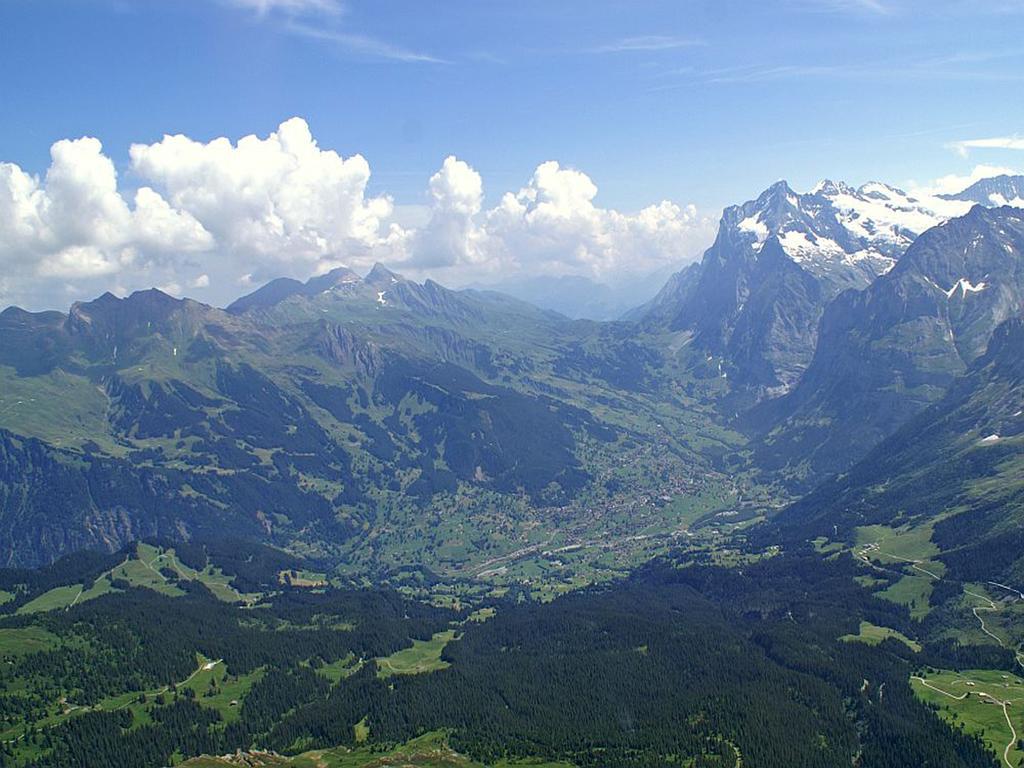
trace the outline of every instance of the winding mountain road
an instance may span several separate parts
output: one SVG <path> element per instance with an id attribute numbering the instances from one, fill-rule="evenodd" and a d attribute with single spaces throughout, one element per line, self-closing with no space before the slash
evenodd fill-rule
<path id="1" fill-rule="evenodd" d="M 874 542 L 863 547 L 857 554 L 860 559 L 875 569 L 893 572 L 877 564 L 868 557 L 868 552 L 874 552 L 889 558 L 911 564 L 913 568 L 937 581 L 945 581 L 943 577 L 923 567 L 920 560 L 915 560 L 898 556 L 882 551 L 879 542 Z M 987 692 L 978 690 L 978 695 L 1001 707 L 1005 720 L 1012 736 L 1004 749 L 1002 757 L 1007 768 L 1019 768 L 1010 761 L 1010 754 L 1018 742 L 1019 737 L 1009 713 L 1010 701 L 1000 699 Z M 1008 647 L 1004 640 L 989 630 L 979 612 L 983 611 L 1000 612 L 1000 607 L 989 597 L 962 587 L 965 594 L 984 601 L 988 604 L 971 608 L 974 617 L 979 621 L 982 632 L 993 639 L 1002 648 Z M 932 685 L 923 678 L 913 675 L 911 679 L 916 680 L 926 687 L 954 700 L 965 700 L 970 692 L 957 696 Z M 1008 591 L 1024 599 L 1024 593 L 1017 589 L 1000 583 L 989 581 L 988 584 Z M 1018 650 L 1014 649 L 1015 658 L 1018 665 L 1024 669 L 1024 658 Z"/>

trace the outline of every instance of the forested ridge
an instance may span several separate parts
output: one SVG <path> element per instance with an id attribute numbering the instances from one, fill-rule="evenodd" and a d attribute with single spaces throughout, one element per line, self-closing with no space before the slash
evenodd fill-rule
<path id="1" fill-rule="evenodd" d="M 928 665 L 957 668 L 1003 659 L 993 646 L 926 645 L 919 653 L 894 640 L 874 646 L 839 641 L 864 619 L 914 635 L 919 629 L 904 607 L 879 599 L 855 581 L 857 566 L 847 554 L 829 561 L 810 553 L 781 555 L 739 569 L 689 565 L 670 557 L 653 563 L 622 582 L 582 590 L 547 604 L 495 598 L 484 620 L 467 620 L 468 612 L 428 606 L 386 590 L 282 589 L 249 608 L 217 601 L 201 584 L 190 584 L 181 598 L 133 588 L 56 612 L 6 618 L 4 628 L 37 626 L 61 640 L 50 649 L 9 658 L 2 673 L 5 729 L 43 714 L 58 697 L 89 711 L 31 728 L 23 740 L 4 744 L 4 764 L 42 768 L 61 766 L 160 766 L 189 755 L 258 747 L 288 753 L 319 747 L 355 746 L 368 729 L 370 743 L 385 748 L 440 729 L 458 751 L 482 762 L 531 757 L 588 766 L 734 766 L 850 766 L 992 766 L 992 757 L 976 738 L 948 726 L 914 696 L 907 682 L 911 672 Z M 457 629 L 434 672 L 382 677 L 375 661 L 451 627 Z M 208 685 L 182 684 L 196 671 L 197 657 L 218 665 Z M 233 685 L 243 692 L 228 706 L 214 706 Z M 112 700 L 129 702 L 116 711 L 94 706 Z"/>

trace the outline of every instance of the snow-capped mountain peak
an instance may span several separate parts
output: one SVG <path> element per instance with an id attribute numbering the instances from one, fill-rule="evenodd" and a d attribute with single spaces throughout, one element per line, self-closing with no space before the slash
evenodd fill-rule
<path id="1" fill-rule="evenodd" d="M 829 283 L 835 291 L 850 287 L 862 287 L 889 270 L 917 235 L 949 218 L 966 212 L 970 203 L 936 198 L 916 198 L 897 188 L 878 182 L 868 182 L 857 189 L 845 183 L 824 179 L 808 193 L 796 193 L 784 180 L 773 184 L 755 200 L 727 209 L 723 217 L 723 226 L 733 229 L 735 238 L 756 257 L 769 239 L 775 239 L 785 254 L 804 269 Z"/>
<path id="2" fill-rule="evenodd" d="M 855 193 L 854 189 L 844 182 L 840 181 L 838 182 L 828 179 L 823 179 L 816 184 L 809 193 L 813 195 L 817 195 L 832 196 L 845 193 Z"/>
<path id="3" fill-rule="evenodd" d="M 976 313 L 1002 298 L 994 276 L 1012 271 L 1003 263 L 1017 254 L 1015 214 L 1002 208 L 997 216 L 968 201 L 913 194 L 880 182 L 870 182 L 858 187 L 826 179 L 806 193 L 795 192 L 786 182 L 775 183 L 754 200 L 725 209 L 716 241 L 705 253 L 700 265 L 677 274 L 646 309 L 648 322 L 694 333 L 695 343 L 728 361 L 729 381 L 765 395 L 784 392 L 800 378 L 817 348 L 818 325 L 825 307 L 847 288 L 864 289 L 885 273 L 892 277 L 905 270 L 926 275 L 943 308 L 965 313 Z M 943 249 L 909 248 L 924 232 L 965 214 L 989 235 L 981 242 L 967 241 L 962 258 Z M 999 190 L 1012 194 L 1010 184 L 1000 182 L 997 189 L 973 190 L 989 195 Z"/>

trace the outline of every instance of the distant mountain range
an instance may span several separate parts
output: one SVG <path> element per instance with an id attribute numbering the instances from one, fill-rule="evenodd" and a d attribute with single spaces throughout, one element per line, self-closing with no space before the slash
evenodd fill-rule
<path id="1" fill-rule="evenodd" d="M 835 498 L 868 492 L 853 479 L 897 475 L 902 469 L 879 458 L 923 438 L 925 420 L 955 418 L 971 452 L 988 429 L 1001 436 L 998 450 L 1017 455 L 1013 418 L 996 423 L 967 402 L 1008 382 L 1024 303 L 1024 212 L 1014 205 L 982 206 L 1018 194 L 1021 177 L 989 179 L 949 198 L 918 199 L 884 184 L 847 185 L 825 181 L 804 195 L 779 182 L 751 201 L 725 210 L 716 241 L 700 261 L 669 277 L 657 295 L 616 323 L 575 319 L 493 290 L 451 290 L 429 280 L 420 284 L 378 265 L 363 277 L 344 267 L 306 281 L 277 279 L 222 309 L 152 290 L 76 304 L 67 312 L 0 312 L 0 559 L 9 564 L 37 564 L 82 547 L 114 550 L 139 537 L 198 538 L 229 534 L 251 537 L 327 558 L 402 563 L 410 525 L 432 530 L 447 515 L 473 527 L 472 551 L 482 563 L 496 543 L 493 525 L 530 514 L 564 517 L 649 502 L 660 483 L 724 482 L 740 471 L 766 493 L 803 494 L 840 473 Z M 523 281 L 519 292 L 576 293 L 580 314 L 617 314 L 584 280 Z M 431 556 L 455 569 L 470 556 L 438 543 Z M 661 468 L 621 482 L 614 473 L 653 462 Z M 785 514 L 807 526 L 827 518 L 800 507 Z M 962 446 L 946 448 L 924 472 L 938 472 Z"/>
<path id="2" fill-rule="evenodd" d="M 980 180 L 959 193 L 940 195 L 945 200 L 966 201 L 988 206 L 1013 205 L 1017 207 L 1024 205 L 1024 176 L 1014 175 L 1001 175 Z"/>
<path id="3" fill-rule="evenodd" d="M 463 508 L 526 504 L 555 507 L 569 503 L 594 476 L 593 456 L 609 451 L 624 432 L 639 436 L 658 429 L 644 410 L 654 408 L 660 353 L 614 327 L 573 320 L 494 292 L 452 291 L 430 281 L 419 285 L 378 265 L 365 278 L 343 268 L 308 281 L 276 280 L 223 310 L 149 289 L 122 299 L 109 294 L 59 312 L 32 313 L 11 307 L 0 314 L 0 449 L 0 560 L 10 564 L 34 564 L 81 547 L 116 548 L 141 536 L 200 537 L 234 533 L 333 553 L 378 524 L 386 507 L 430 510 L 434 497 L 461 495 Z"/>
<path id="4" fill-rule="evenodd" d="M 473 288 L 500 292 L 533 304 L 541 308 L 558 312 L 571 318 L 604 321 L 616 320 L 631 314 L 637 307 L 651 300 L 673 272 L 672 267 L 650 274 L 616 279 L 611 283 L 599 282 L 581 275 L 547 276 L 543 275 L 522 277 L 488 284 L 473 284 Z"/>

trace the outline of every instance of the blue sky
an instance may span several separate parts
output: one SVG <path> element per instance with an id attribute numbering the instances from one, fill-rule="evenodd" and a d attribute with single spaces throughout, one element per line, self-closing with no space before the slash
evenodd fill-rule
<path id="1" fill-rule="evenodd" d="M 777 2 L 653 2 L 550 0 L 421 2 L 389 0 L 0 0 L 0 159 L 41 177 L 50 165 L 50 145 L 60 139 L 95 136 L 128 190 L 141 184 L 129 162 L 129 146 L 180 132 L 201 143 L 220 136 L 268 135 L 292 115 L 305 119 L 320 147 L 364 156 L 372 169 L 366 195 L 388 194 L 399 207 L 425 205 L 427 181 L 452 154 L 481 176 L 486 206 L 527 184 L 539 164 L 550 159 L 585 172 L 600 190 L 595 199 L 604 208 L 631 212 L 666 199 L 715 216 L 723 205 L 749 198 L 780 177 L 803 189 L 825 176 L 858 183 L 875 178 L 902 185 L 969 170 L 980 163 L 1015 168 L 1024 166 L 1021 149 L 975 148 L 964 151 L 959 142 L 984 140 L 1010 147 L 1024 131 L 1024 1 L 784 0 Z"/>

